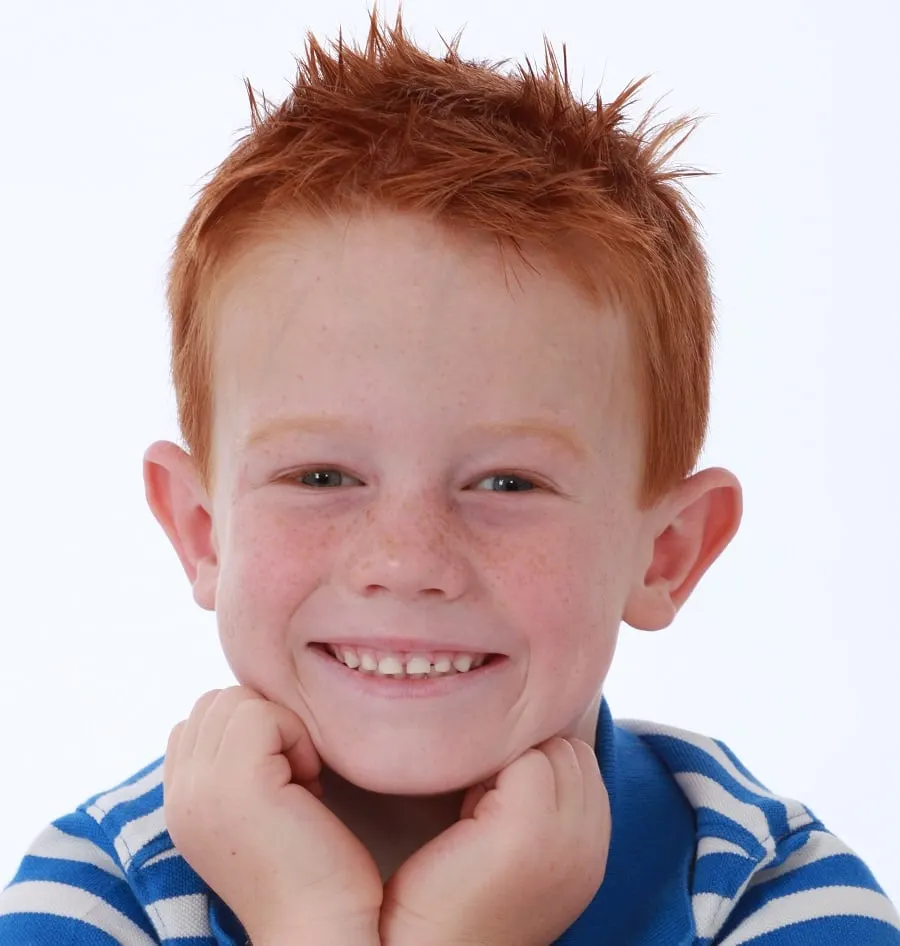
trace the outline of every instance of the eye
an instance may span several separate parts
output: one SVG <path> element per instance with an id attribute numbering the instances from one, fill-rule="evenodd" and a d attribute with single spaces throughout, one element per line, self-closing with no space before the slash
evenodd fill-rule
<path id="1" fill-rule="evenodd" d="M 333 489 L 343 486 L 363 484 L 359 479 L 339 469 L 319 468 L 300 472 L 290 477 L 292 481 L 311 489 Z M 487 491 L 498 492 L 521 492 L 532 491 L 540 487 L 534 482 L 526 477 L 510 473 L 497 473 L 486 477 L 476 483 L 475 488 L 485 483 L 491 484 Z"/>
<path id="2" fill-rule="evenodd" d="M 343 480 L 354 480 L 356 484 L 361 484 L 361 481 L 340 470 L 334 469 L 316 469 L 298 473 L 295 478 L 303 485 L 309 487 L 335 488 L 342 485 L 348 485 Z"/>
<path id="3" fill-rule="evenodd" d="M 489 491 L 504 492 L 509 492 L 530 491 L 537 488 L 536 484 L 532 481 L 524 477 L 509 473 L 499 473 L 483 478 L 476 486 L 487 482 L 497 486 Z"/>

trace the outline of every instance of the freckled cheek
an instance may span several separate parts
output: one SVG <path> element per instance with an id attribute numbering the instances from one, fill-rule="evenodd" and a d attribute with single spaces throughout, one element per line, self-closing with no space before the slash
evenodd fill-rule
<path id="1" fill-rule="evenodd" d="M 320 583 L 327 567 L 327 537 L 314 530 L 286 529 L 282 522 L 260 522 L 257 528 L 234 532 L 234 543 L 223 561 L 217 604 L 219 627 L 224 642 L 241 649 L 265 647 L 283 648 L 293 615 Z"/>
<path id="2" fill-rule="evenodd" d="M 611 577 L 598 556 L 595 543 L 580 542 L 576 536 L 561 536 L 554 542 L 544 536 L 541 542 L 508 550 L 504 566 L 495 573 L 508 613 L 512 610 L 517 628 L 527 639 L 527 646 L 533 658 L 550 670 L 568 668 L 576 656 L 597 660 L 608 648 L 608 638 L 615 634 L 619 621 L 616 611 L 616 596 Z"/>

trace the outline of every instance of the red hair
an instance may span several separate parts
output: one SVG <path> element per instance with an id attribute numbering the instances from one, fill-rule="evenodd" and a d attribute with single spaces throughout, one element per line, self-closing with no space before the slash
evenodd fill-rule
<path id="1" fill-rule="evenodd" d="M 364 48 L 338 40 L 326 48 L 310 35 L 290 94 L 279 107 L 258 99 L 249 85 L 252 127 L 206 184 L 177 239 L 169 277 L 168 301 L 172 335 L 172 369 L 181 433 L 206 488 L 212 484 L 211 439 L 213 404 L 213 320 L 206 304 L 217 273 L 234 249 L 288 214 L 325 214 L 367 205 L 427 215 L 440 224 L 489 235 L 523 254 L 528 246 L 546 252 L 587 289 L 623 303 L 631 319 L 646 440 L 641 502 L 649 506 L 694 469 L 707 431 L 714 317 L 706 259 L 682 179 L 698 171 L 668 167 L 669 158 L 691 131 L 694 122 L 685 118 L 651 127 L 651 112 L 629 131 L 624 116 L 644 80 L 631 83 L 613 102 L 579 102 L 570 89 L 564 55 L 562 68 L 548 44 L 544 70 L 461 60 L 456 38 L 438 58 L 415 46 L 398 19 L 395 28 L 385 27 L 374 13 Z"/>

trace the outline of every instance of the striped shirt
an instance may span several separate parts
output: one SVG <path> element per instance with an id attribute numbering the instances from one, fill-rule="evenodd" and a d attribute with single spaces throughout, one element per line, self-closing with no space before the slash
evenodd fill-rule
<path id="1" fill-rule="evenodd" d="M 560 946 L 900 946 L 900 917 L 863 862 L 802 804 L 771 793 L 746 770 L 723 742 L 673 728 L 638 721 L 614 721 L 604 700 L 597 728 L 597 755 L 610 798 L 613 826 L 605 880 L 588 908 L 555 943 Z M 180 856 L 167 833 L 163 813 L 162 760 L 158 760 L 109 792 L 100 793 L 44 830 L 27 852 L 13 880 L 0 895 L 0 946 L 244 946 L 247 938 L 236 917 Z"/>

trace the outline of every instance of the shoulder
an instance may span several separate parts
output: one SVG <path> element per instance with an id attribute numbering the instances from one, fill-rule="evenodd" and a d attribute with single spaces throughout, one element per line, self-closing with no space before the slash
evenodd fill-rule
<path id="1" fill-rule="evenodd" d="M 900 917 L 862 860 L 845 844 L 832 834 L 803 803 L 774 793 L 748 771 L 726 745 L 719 740 L 669 726 L 634 720 L 619 720 L 616 725 L 639 738 L 657 754 L 695 812 L 696 840 L 690 895 L 698 943 L 728 946 L 757 942 L 777 946 L 815 942 L 824 946 L 855 942 L 879 946 L 900 946 Z"/>
<path id="2" fill-rule="evenodd" d="M 55 942 L 90 946 L 122 943 L 131 946 L 148 946 L 180 937 L 196 937 L 191 943 L 213 942 L 209 921 L 209 891 L 174 848 L 165 826 L 163 806 L 163 759 L 157 760 L 116 786 L 93 797 L 43 830 L 26 852 L 10 885 L 0 893 L 0 946 L 33 942 Z"/>
<path id="3" fill-rule="evenodd" d="M 92 797 L 78 808 L 76 813 L 95 825 L 99 833 L 111 847 L 123 870 L 130 872 L 139 862 L 144 863 L 149 849 L 156 854 L 173 847 L 166 830 L 163 806 L 163 774 L 164 758 L 159 758 L 115 787 Z"/>

